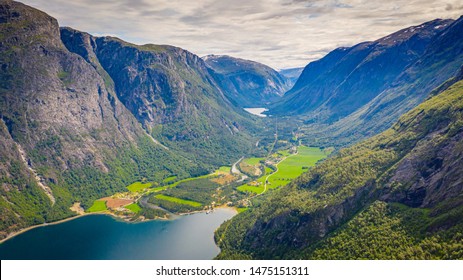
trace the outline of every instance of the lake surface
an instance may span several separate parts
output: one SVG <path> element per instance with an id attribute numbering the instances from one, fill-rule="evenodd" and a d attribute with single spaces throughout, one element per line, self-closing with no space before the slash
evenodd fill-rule
<path id="1" fill-rule="evenodd" d="M 229 208 L 217 208 L 211 214 L 199 213 L 180 217 L 174 220 L 164 221 L 159 220 L 136 223 L 129 223 L 117 220 L 109 215 L 91 215 L 54 225 L 35 228 L 0 244 L 0 259 L 46 259 L 50 260 L 71 259 L 81 259 L 85 260 L 104 259 L 212 259 L 219 253 L 219 249 L 214 242 L 213 234 L 220 224 L 234 216 L 236 212 Z"/>
<path id="2" fill-rule="evenodd" d="M 262 114 L 264 112 L 269 110 L 265 108 L 242 108 L 246 111 L 254 115 L 261 117 L 267 117 L 266 115 Z"/>

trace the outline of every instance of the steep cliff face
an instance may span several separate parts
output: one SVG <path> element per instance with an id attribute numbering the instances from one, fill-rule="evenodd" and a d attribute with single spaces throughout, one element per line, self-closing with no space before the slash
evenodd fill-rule
<path id="1" fill-rule="evenodd" d="M 383 133 L 352 147 L 340 151 L 338 155 L 317 166 L 288 186 L 260 201 L 254 209 L 239 215 L 219 229 L 216 237 L 223 251 L 219 258 L 420 258 L 462 258 L 461 231 L 463 227 L 463 186 L 461 177 L 463 166 L 460 160 L 463 152 L 463 82 L 459 81 L 406 114 L 391 128 Z M 349 250 L 343 250 L 343 244 L 349 244 Z M 362 234 L 367 231 L 371 236 Z"/>
<path id="2" fill-rule="evenodd" d="M 273 69 L 263 64 L 252 61 L 221 55 L 210 55 L 203 58 L 213 75 L 224 90 L 225 95 L 234 103 L 241 107 L 258 107 L 265 106 L 280 99 L 289 87 L 289 81 Z"/>
<path id="3" fill-rule="evenodd" d="M 124 189 L 127 184 L 144 177 L 159 181 L 172 174 L 183 176 L 202 171 L 190 161 L 164 148 L 147 134 L 137 120 L 119 99 L 113 88 L 111 79 L 102 75 L 103 71 L 80 56 L 67 50 L 60 38 L 60 32 L 57 21 L 44 13 L 15 1 L 1 1 L 0 6 L 0 120 L 2 145 L 0 170 L 1 174 L 0 203 L 2 208 L 0 237 L 27 225 L 59 219 L 71 215 L 69 207 L 74 201 L 80 201 L 85 208 L 92 200 Z"/>
<path id="4" fill-rule="evenodd" d="M 137 46 L 115 38 L 97 38 L 84 33 L 64 27 L 61 31 L 61 38 L 68 49 L 82 56 L 100 72 L 114 82 L 114 88 L 118 98 L 132 113 L 143 126 L 148 133 L 168 147 L 176 149 L 197 160 L 216 165 L 231 161 L 243 150 L 249 148 L 250 139 L 249 132 L 255 129 L 253 122 L 245 117 L 239 108 L 234 107 L 225 97 L 213 78 L 208 72 L 203 60 L 191 53 L 177 47 L 152 45 Z"/>

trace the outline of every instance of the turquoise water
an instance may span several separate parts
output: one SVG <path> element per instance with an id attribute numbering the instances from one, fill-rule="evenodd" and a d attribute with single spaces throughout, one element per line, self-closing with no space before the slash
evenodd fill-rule
<path id="1" fill-rule="evenodd" d="M 136 223 L 127 223 L 106 215 L 91 215 L 54 225 L 35 228 L 0 244 L 0 259 L 45 259 L 49 260 L 72 259 L 85 260 L 104 259 L 211 259 L 219 253 L 219 248 L 214 244 L 213 233 L 220 224 L 232 217 L 235 213 L 232 209 L 220 208 L 209 214 L 203 213 L 198 213 L 181 217 L 170 221 L 152 221 Z"/>

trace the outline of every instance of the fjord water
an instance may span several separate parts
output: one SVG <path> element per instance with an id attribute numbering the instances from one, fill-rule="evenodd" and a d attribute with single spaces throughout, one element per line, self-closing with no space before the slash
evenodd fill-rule
<path id="1" fill-rule="evenodd" d="M 199 213 L 180 217 L 174 220 L 166 221 L 152 221 L 136 223 L 130 223 L 119 221 L 109 215 L 91 215 L 54 225 L 35 228 L 0 244 L 0 259 L 91 259 L 211 259 L 219 253 L 219 249 L 214 242 L 213 235 L 216 228 L 237 213 L 232 209 L 226 208 L 217 208 L 211 214 Z"/>

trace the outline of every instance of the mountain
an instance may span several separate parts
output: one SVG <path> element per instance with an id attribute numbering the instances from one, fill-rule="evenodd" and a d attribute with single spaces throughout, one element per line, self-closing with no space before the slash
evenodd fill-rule
<path id="1" fill-rule="evenodd" d="M 403 114 L 424 100 L 431 90 L 456 74 L 463 61 L 462 40 L 460 35 L 463 24 L 463 17 L 455 21 L 449 20 L 436 20 L 402 30 L 373 42 L 365 42 L 349 48 L 338 48 L 320 60 L 309 64 L 304 70 L 299 80 L 280 102 L 270 109 L 269 114 L 290 114 L 303 116 L 310 139 L 322 143 L 339 140 L 341 145 L 351 143 L 385 130 Z"/>
<path id="2" fill-rule="evenodd" d="M 85 207 L 95 198 L 112 192 L 140 176 L 154 177 L 143 171 L 146 152 L 164 159 L 165 163 L 157 165 L 148 172 L 157 171 L 167 176 L 164 166 L 186 175 L 191 166 L 184 171 L 175 161 L 184 159 L 166 151 L 150 139 L 136 120 L 117 98 L 113 90 L 107 86 L 95 69 L 79 56 L 69 52 L 61 42 L 57 21 L 44 13 L 16 2 L 2 1 L 0 5 L 0 35 L 2 43 L 0 47 L 1 82 L 0 87 L 0 122 L 2 143 L 0 172 L 1 188 L 0 204 L 2 209 L 0 228 L 1 236 L 29 225 L 55 220 L 72 215 L 69 209 L 73 201 L 81 201 Z"/>
<path id="3" fill-rule="evenodd" d="M 418 60 L 425 52 L 427 47 L 435 36 L 441 33 L 447 26 L 451 24 L 452 20 L 435 20 L 421 25 L 404 29 L 373 42 L 364 42 L 349 48 L 338 48 L 320 60 L 310 63 L 304 70 L 295 86 L 287 93 L 281 105 L 274 108 L 272 112 L 275 113 L 290 109 L 290 114 L 298 114 L 312 112 L 322 112 L 326 114 L 328 119 L 335 119 L 348 115 L 371 100 L 391 85 L 412 64 Z"/>
<path id="4" fill-rule="evenodd" d="M 294 86 L 301 74 L 304 69 L 304 67 L 300 67 L 298 68 L 293 68 L 283 69 L 279 71 L 279 74 L 285 77 L 289 80 L 289 86 L 292 87 Z"/>
<path id="5" fill-rule="evenodd" d="M 270 103 L 280 99 L 283 94 L 290 86 L 290 82 L 283 76 L 273 69 L 267 66 L 257 62 L 227 56 L 209 55 L 203 58 L 212 75 L 216 78 L 227 97 L 235 104 L 240 107 L 265 107 Z"/>
<path id="6" fill-rule="evenodd" d="M 159 183 L 168 176 L 188 177 L 207 173 L 214 167 L 232 162 L 256 142 L 250 135 L 255 124 L 253 119 L 229 102 L 218 87 L 200 58 L 180 48 L 153 45 L 135 46 L 115 38 L 98 38 L 68 28 L 60 29 L 55 19 L 40 11 L 17 2 L 2 0 L 0 4 L 0 198 L 0 237 L 28 226 L 61 219 L 74 215 L 68 208 L 76 201 L 87 209 L 93 200 L 125 190 L 125 186 L 142 178 Z"/>
<path id="7" fill-rule="evenodd" d="M 117 38 L 107 37 L 98 38 L 85 33 L 68 28 L 61 28 L 61 39 L 69 50 L 82 56 L 97 69 L 101 68 L 114 83 L 114 89 L 119 99 L 139 121 L 148 133 L 168 147 L 193 159 L 199 163 L 208 163 L 217 166 L 233 161 L 235 157 L 250 148 L 250 138 L 248 131 L 255 129 L 255 124 L 242 109 L 235 106 L 226 98 L 223 91 L 209 72 L 203 60 L 194 54 L 177 47 L 155 45 L 151 44 L 139 46 L 125 42 Z"/>
<path id="8" fill-rule="evenodd" d="M 463 171 L 463 88 L 463 72 L 431 93 L 431 97 L 399 119 L 391 128 L 380 134 L 349 148 L 343 150 L 307 172 L 287 186 L 267 196 L 262 196 L 255 202 L 256 206 L 226 222 L 216 231 L 216 240 L 222 250 L 218 258 L 297 259 L 463 259 L 463 183 L 461 175 Z"/>

